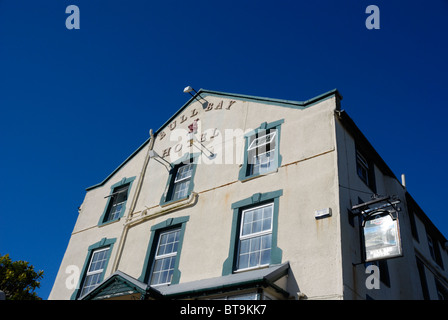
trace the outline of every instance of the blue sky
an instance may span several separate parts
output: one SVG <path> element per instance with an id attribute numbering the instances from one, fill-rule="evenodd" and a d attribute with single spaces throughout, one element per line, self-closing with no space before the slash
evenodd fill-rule
<path id="1" fill-rule="evenodd" d="M 261 0 L 225 1 L 104 1 L 62 0 L 26 1 L 0 0 L 0 145 L 3 182 L 0 186 L 2 209 L 0 216 L 0 254 L 9 253 L 13 260 L 26 260 L 46 273 L 38 295 L 47 299 L 77 218 L 77 208 L 82 203 L 86 188 L 100 182 L 148 138 L 149 128 L 157 129 L 191 97 L 181 91 L 186 85 L 212 90 L 292 100 L 306 100 L 337 87 L 343 96 L 342 106 L 354 120 L 396 175 L 406 173 L 408 190 L 443 233 L 448 237 L 448 217 L 442 201 L 446 195 L 448 176 L 446 168 L 448 107 L 446 96 L 448 80 L 447 0 L 419 1 L 378 0 L 334 1 Z M 80 30 L 69 30 L 65 27 L 66 7 L 73 4 L 80 8 Z M 376 4 L 380 10 L 380 30 L 368 30 L 365 26 L 367 5 Z"/>

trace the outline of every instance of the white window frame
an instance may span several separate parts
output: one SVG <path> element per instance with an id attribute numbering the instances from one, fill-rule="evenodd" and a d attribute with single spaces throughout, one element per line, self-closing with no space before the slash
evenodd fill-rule
<path id="1" fill-rule="evenodd" d="M 104 248 L 98 249 L 93 251 L 90 260 L 84 279 L 82 288 L 81 289 L 81 295 L 84 295 L 88 293 L 94 289 L 100 282 L 97 282 L 94 287 L 90 288 L 88 291 L 84 291 L 86 290 L 86 285 L 87 279 L 91 276 L 98 274 L 100 274 L 104 272 L 104 266 L 103 268 L 92 271 L 90 271 L 91 266 L 94 261 L 94 259 L 95 255 L 101 253 L 99 252 L 107 251 L 111 248 L 110 247 L 106 247 Z M 106 256 L 106 260 L 105 258 L 106 263 L 105 264 L 107 263 L 107 253 Z"/>
<path id="2" fill-rule="evenodd" d="M 123 204 L 127 202 L 127 197 L 126 195 L 126 200 L 123 201 L 118 203 L 113 203 L 115 198 L 119 196 L 120 194 L 125 192 L 128 193 L 130 184 L 128 184 L 121 186 L 115 188 L 118 189 L 122 189 L 118 191 L 117 191 L 110 195 L 111 197 L 112 205 L 107 217 L 107 221 L 111 221 L 115 220 L 119 217 L 121 212 L 123 209 Z M 119 207 L 119 210 L 116 209 Z"/>
<path id="3" fill-rule="evenodd" d="M 174 228 L 176 229 L 165 230 L 167 231 L 160 232 L 155 253 L 154 260 L 152 268 L 151 275 L 150 283 L 152 282 L 154 274 L 154 269 L 158 260 L 161 260 L 172 257 L 176 257 L 177 260 L 177 258 L 179 247 L 180 240 L 178 240 L 178 244 L 177 248 L 175 252 L 171 252 L 167 254 L 163 254 L 159 255 L 158 254 L 160 247 L 160 242 L 162 238 L 162 236 L 171 233 L 179 232 L 179 236 L 180 236 L 181 228 Z M 162 283 L 151 284 L 151 286 L 158 286 L 163 285 L 170 284 L 172 279 L 172 274 L 170 280 L 170 281 Z"/>
<path id="4" fill-rule="evenodd" d="M 253 163 L 251 164 L 252 166 L 252 174 L 261 174 L 269 172 L 271 169 L 271 165 L 275 162 L 276 150 L 275 148 L 260 154 L 255 154 L 252 158 Z M 268 153 L 272 153 L 273 154 L 269 156 L 269 161 L 264 163 L 264 164 L 268 163 L 269 164 L 268 168 L 264 169 L 262 169 L 263 162 L 262 164 L 261 162 L 257 164 L 256 159 Z M 255 172 L 255 169 L 258 165 L 258 172 Z"/>
<path id="5" fill-rule="evenodd" d="M 174 183 L 182 182 L 183 181 L 191 178 L 193 169 L 193 163 L 191 163 L 179 167 L 176 173 L 176 175 Z M 181 169 L 186 170 L 189 172 L 188 176 L 178 179 L 179 172 Z"/>
<path id="6" fill-rule="evenodd" d="M 261 136 L 254 138 L 247 149 L 247 162 L 250 167 L 250 171 L 249 175 L 261 175 L 272 171 L 272 166 L 275 165 L 277 153 L 277 145 L 276 141 L 277 129 L 271 128 L 269 133 L 266 133 Z M 257 165 L 257 159 L 266 154 L 271 152 L 269 159 L 273 160 L 268 162 L 269 166 L 265 169 L 260 170 L 262 168 L 261 164 Z M 254 137 L 257 135 L 261 134 L 261 131 L 251 136 Z M 265 150 L 267 145 L 269 145 L 269 150 Z M 255 168 L 258 167 L 258 172 Z M 259 144 L 260 140 L 262 142 Z"/>
<path id="7" fill-rule="evenodd" d="M 183 198 L 183 196 L 181 197 L 176 197 L 176 186 L 180 186 L 182 184 L 187 184 L 187 192 L 188 194 L 189 182 L 191 179 L 193 172 L 193 163 L 191 163 L 186 165 L 180 166 L 177 170 L 176 174 L 172 188 L 172 193 L 171 200 L 177 200 Z M 188 170 L 188 175 L 182 178 L 178 177 L 180 169 L 181 170 Z"/>
<path id="8" fill-rule="evenodd" d="M 247 150 L 248 151 L 259 148 L 265 145 L 270 144 L 273 142 L 276 135 L 277 131 L 276 129 L 269 129 L 274 131 L 254 139 L 250 144 Z M 258 141 L 262 139 L 266 139 L 265 140 L 262 144 L 258 144 Z M 270 136 L 268 141 L 267 137 Z"/>
<path id="9" fill-rule="evenodd" d="M 271 239 L 270 250 L 272 250 L 272 235 L 273 231 L 274 209 L 274 203 L 273 202 L 266 204 L 249 208 L 242 211 L 240 223 L 240 230 L 238 242 L 237 262 L 236 264 L 237 268 L 234 272 L 247 271 L 245 270 L 257 269 L 269 265 L 269 263 L 265 264 L 259 264 L 255 266 L 251 267 L 243 268 L 239 268 L 240 258 L 240 252 L 241 244 L 242 240 L 245 240 L 271 234 Z M 256 210 L 265 207 L 271 207 L 271 221 L 269 229 L 245 235 L 243 235 L 244 219 L 247 212 Z"/>

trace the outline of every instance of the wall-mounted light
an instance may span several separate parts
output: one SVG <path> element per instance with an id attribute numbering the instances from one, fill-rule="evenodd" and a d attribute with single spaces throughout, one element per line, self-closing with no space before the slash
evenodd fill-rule
<path id="1" fill-rule="evenodd" d="M 204 104 L 201 100 L 196 97 L 198 96 L 208 104 L 208 101 L 203 98 L 195 89 L 190 86 L 186 86 L 183 91 L 184 93 L 188 93 L 195 99 L 202 104 Z M 192 90 L 194 93 L 196 94 L 192 94 Z"/>

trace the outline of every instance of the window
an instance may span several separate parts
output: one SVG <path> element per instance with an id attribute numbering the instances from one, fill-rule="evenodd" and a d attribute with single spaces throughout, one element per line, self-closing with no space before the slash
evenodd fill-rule
<path id="1" fill-rule="evenodd" d="M 171 283 L 171 281 L 177 256 L 177 252 L 179 243 L 180 232 L 180 228 L 178 229 L 172 230 L 160 233 L 157 249 L 155 257 L 154 264 L 151 277 L 151 285 L 156 285 L 167 284 Z"/>
<path id="2" fill-rule="evenodd" d="M 279 206 L 280 198 L 283 194 L 283 189 L 265 193 L 257 193 L 248 198 L 236 202 L 231 205 L 233 212 L 230 240 L 229 253 L 227 258 L 223 264 L 222 276 L 228 275 L 238 271 L 254 269 L 260 267 L 276 264 L 280 264 L 282 260 L 282 251 L 277 245 L 277 239 Z"/>
<path id="3" fill-rule="evenodd" d="M 363 181 L 368 185 L 369 185 L 369 165 L 367 161 L 362 154 L 361 154 L 358 150 L 356 155 L 357 157 L 357 173 L 358 175 L 361 179 Z"/>
<path id="4" fill-rule="evenodd" d="M 240 294 L 236 294 L 223 296 L 215 298 L 211 298 L 210 300 L 261 300 L 260 297 L 262 295 L 256 292 L 249 292 L 251 293 Z M 265 299 L 268 300 L 273 300 L 271 299 Z"/>
<path id="5" fill-rule="evenodd" d="M 422 291 L 423 297 L 424 300 L 428 300 L 430 299 L 426 275 L 424 263 L 418 258 L 416 257 L 418 272 L 419 274 Z"/>
<path id="6" fill-rule="evenodd" d="M 127 200 L 129 184 L 126 184 L 126 185 L 115 188 L 114 189 L 109 202 L 108 210 L 107 210 L 105 222 L 110 221 L 117 219 L 121 216 L 121 213 L 125 204 Z"/>
<path id="7" fill-rule="evenodd" d="M 430 235 L 428 233 L 427 237 L 428 245 L 430 253 L 431 256 L 434 261 L 436 260 L 435 252 L 434 247 L 433 241 Z"/>
<path id="8" fill-rule="evenodd" d="M 427 238 L 430 254 L 433 260 L 443 269 L 443 263 L 441 253 L 438 245 L 438 241 L 434 241 L 432 236 L 428 233 L 427 234 Z"/>
<path id="9" fill-rule="evenodd" d="M 130 178 L 124 178 L 118 182 L 111 186 L 111 190 L 109 195 L 104 198 L 108 199 L 104 210 L 99 220 L 98 225 L 100 226 L 108 223 L 114 221 L 118 221 L 124 214 L 128 197 L 132 184 L 136 177 L 132 177 Z"/>
<path id="10" fill-rule="evenodd" d="M 175 284 L 179 283 L 181 273 L 179 269 L 179 263 L 186 226 L 189 219 L 188 215 L 183 217 L 170 218 L 151 227 L 151 235 L 146 256 L 144 260 L 143 268 L 139 280 L 150 285 Z"/>
<path id="11" fill-rule="evenodd" d="M 88 252 L 86 256 L 83 268 L 80 274 L 81 283 L 80 287 L 73 292 L 71 299 L 74 300 L 86 294 L 87 294 L 103 281 L 108 262 L 116 239 L 114 238 L 109 239 L 107 238 L 102 238 L 99 242 L 95 243 L 88 247 Z"/>
<path id="12" fill-rule="evenodd" d="M 419 237 L 416 223 L 415 216 L 418 216 L 419 211 L 421 211 L 418 206 L 410 195 L 406 191 L 406 195 L 407 210 L 409 218 L 411 228 L 411 232 L 414 239 L 418 242 L 419 242 Z"/>
<path id="13" fill-rule="evenodd" d="M 191 155 L 187 153 L 182 158 L 171 164 L 173 168 L 171 168 L 165 191 L 161 198 L 160 205 L 163 206 L 173 202 L 187 198 L 193 190 L 194 184 L 194 177 L 197 165 L 196 158 L 200 156 L 200 153 L 196 153 Z"/>
<path id="14" fill-rule="evenodd" d="M 269 265 L 270 261 L 270 254 L 272 242 L 272 227 L 273 205 L 272 203 L 270 204 L 245 210 L 243 210 L 241 220 L 241 228 L 239 242 L 239 249 L 237 265 L 237 270 L 259 267 L 260 266 Z"/>
<path id="15" fill-rule="evenodd" d="M 81 293 L 80 295 L 82 296 L 86 294 L 92 290 L 102 281 L 102 277 L 108 257 L 109 247 L 100 249 L 93 251 L 90 261 L 83 283 Z"/>
<path id="16" fill-rule="evenodd" d="M 275 148 L 275 143 L 276 129 L 271 129 L 267 130 L 262 130 L 249 138 L 250 142 L 249 146 L 247 150 L 248 154 L 248 175 L 257 175 L 266 173 L 270 171 L 274 168 L 275 160 L 274 162 L 276 149 Z"/>
<path id="17" fill-rule="evenodd" d="M 284 121 L 283 119 L 270 123 L 264 123 L 260 125 L 260 127 L 245 135 L 245 145 L 244 162 L 239 174 L 239 180 L 243 181 L 265 174 L 275 171 L 281 164 L 281 157 L 279 151 L 280 131 L 281 125 Z"/>
<path id="18" fill-rule="evenodd" d="M 188 192 L 191 179 L 193 170 L 193 164 L 186 164 L 188 165 L 183 165 L 177 168 L 177 173 L 176 171 L 173 187 L 172 194 L 172 198 L 169 200 L 176 200 L 184 198 L 188 196 Z"/>
<path id="19" fill-rule="evenodd" d="M 361 152 L 357 147 L 356 154 L 356 166 L 357 174 L 362 181 L 375 193 L 376 193 L 376 187 L 373 162 L 368 159 L 363 152 Z"/>

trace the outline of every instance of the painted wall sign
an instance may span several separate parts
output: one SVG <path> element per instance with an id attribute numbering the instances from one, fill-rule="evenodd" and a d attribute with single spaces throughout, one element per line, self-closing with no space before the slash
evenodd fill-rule
<path id="1" fill-rule="evenodd" d="M 180 128 L 177 126 L 184 123 L 193 117 L 196 124 L 201 119 L 197 117 L 199 113 L 197 109 L 195 108 L 190 111 L 180 116 L 180 119 L 177 119 L 168 124 L 167 129 L 166 129 L 158 134 L 159 141 L 163 139 L 167 136 L 166 131 L 173 132 L 176 128 Z M 214 110 L 229 110 L 236 101 L 231 99 L 226 105 L 222 99 L 216 106 L 212 103 L 207 102 L 203 109 L 205 113 Z M 172 150 L 174 149 L 175 152 L 180 152 L 182 149 L 182 144 L 178 143 L 173 147 L 168 147 L 162 151 L 162 157 L 169 157 Z M 207 139 L 211 139 L 219 134 L 218 128 L 214 128 L 211 133 L 207 136 L 207 132 L 201 133 L 200 136 L 200 141 L 204 143 Z M 191 120 L 186 123 L 186 129 L 189 133 L 191 124 Z"/>
<path id="2" fill-rule="evenodd" d="M 207 112 L 214 110 L 230 110 L 231 106 L 237 101 L 233 100 L 229 101 L 228 105 L 224 108 L 223 109 L 224 101 L 225 100 L 221 100 L 215 107 L 213 103 L 207 103 L 205 107 L 204 106 L 204 111 Z M 198 110 L 195 108 L 190 111 L 189 115 L 184 114 L 180 117 L 179 124 L 181 124 L 188 120 L 190 118 L 196 117 L 198 114 Z M 177 127 L 178 121 L 177 119 L 173 121 L 168 125 L 169 130 L 172 131 Z M 162 131 L 158 134 L 159 140 L 162 140 L 166 135 L 165 131 Z"/>

